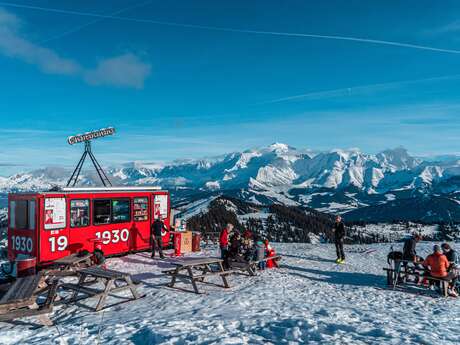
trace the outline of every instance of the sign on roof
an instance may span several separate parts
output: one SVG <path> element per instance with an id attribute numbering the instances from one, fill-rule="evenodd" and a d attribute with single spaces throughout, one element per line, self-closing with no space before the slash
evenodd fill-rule
<path id="1" fill-rule="evenodd" d="M 109 128 L 104 128 L 102 129 L 89 132 L 82 134 L 76 134 L 78 135 L 68 137 L 67 142 L 71 145 L 78 143 L 89 141 L 95 139 L 106 136 L 113 135 L 115 132 L 115 128 L 111 127 L 107 127 Z"/>

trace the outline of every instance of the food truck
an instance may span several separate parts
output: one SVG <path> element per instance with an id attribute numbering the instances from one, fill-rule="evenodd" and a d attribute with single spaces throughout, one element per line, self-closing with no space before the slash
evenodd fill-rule
<path id="1" fill-rule="evenodd" d="M 20 258 L 34 257 L 38 268 L 49 265 L 55 260 L 76 253 L 102 251 L 104 256 L 112 256 L 150 249 L 150 225 L 160 216 L 168 230 L 171 224 L 170 213 L 170 197 L 168 192 L 155 187 L 70 187 L 48 192 L 32 193 L 13 193 L 8 195 L 8 257 L 11 263 Z M 166 246 L 170 241 L 170 233 L 165 231 L 162 244 Z"/>

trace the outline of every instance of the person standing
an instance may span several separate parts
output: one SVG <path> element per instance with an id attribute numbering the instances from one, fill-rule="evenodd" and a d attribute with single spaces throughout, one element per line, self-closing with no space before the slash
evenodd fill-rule
<path id="1" fill-rule="evenodd" d="M 223 261 L 223 265 L 225 269 L 229 269 L 228 257 L 229 259 L 229 248 L 228 250 L 229 244 L 229 235 L 232 231 L 234 226 L 230 223 L 228 223 L 226 227 L 221 231 L 219 238 L 219 242 L 221 254 L 221 258 Z"/>
<path id="2" fill-rule="evenodd" d="M 338 215 L 334 224 L 333 228 L 336 251 L 337 256 L 336 263 L 345 263 L 345 255 L 343 246 L 346 233 L 345 231 L 345 227 L 342 221 L 342 219 L 340 215 Z"/>
<path id="3" fill-rule="evenodd" d="M 403 255 L 403 260 L 413 262 L 415 263 L 421 260 L 417 257 L 416 248 L 417 243 L 421 240 L 421 236 L 417 233 L 413 234 L 415 235 L 409 237 L 404 240 Z"/>
<path id="4" fill-rule="evenodd" d="M 151 238 L 152 252 L 151 257 L 154 258 L 155 256 L 155 250 L 157 249 L 159 253 L 161 259 L 164 259 L 164 256 L 162 248 L 163 244 L 162 233 L 164 231 L 168 231 L 168 230 L 163 221 L 160 215 L 157 215 L 156 219 L 154 221 L 151 226 Z"/>

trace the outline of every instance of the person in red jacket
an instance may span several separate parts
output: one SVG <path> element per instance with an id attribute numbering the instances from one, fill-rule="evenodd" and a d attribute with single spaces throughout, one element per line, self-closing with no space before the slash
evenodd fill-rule
<path id="1" fill-rule="evenodd" d="M 448 269 L 450 264 L 446 256 L 442 253 L 440 245 L 434 245 L 433 250 L 433 254 L 429 255 L 423 262 L 423 266 L 429 268 L 429 275 L 436 278 L 441 278 L 454 279 L 453 275 L 449 274 Z M 448 294 L 454 297 L 458 296 L 454 289 L 449 289 Z"/>
<path id="2" fill-rule="evenodd" d="M 447 277 L 448 273 L 449 263 L 445 255 L 443 255 L 441 249 L 439 245 L 434 245 L 433 249 L 433 253 L 428 256 L 423 263 L 423 266 L 428 267 L 430 271 L 430 275 L 437 278 L 442 278 Z"/>
<path id="3" fill-rule="evenodd" d="M 229 269 L 228 257 L 229 259 L 229 252 L 228 248 L 229 244 L 229 236 L 233 229 L 233 225 L 230 223 L 228 223 L 226 228 L 223 229 L 220 234 L 219 241 L 220 249 L 221 253 L 221 257 L 223 261 L 223 265 L 225 269 Z"/>
<path id="4" fill-rule="evenodd" d="M 266 256 L 268 258 L 276 256 L 276 253 L 274 248 L 270 245 L 268 240 L 265 240 Z M 271 268 L 278 267 L 278 265 L 276 261 L 272 259 L 271 260 L 267 260 L 266 265 L 267 268 Z"/>

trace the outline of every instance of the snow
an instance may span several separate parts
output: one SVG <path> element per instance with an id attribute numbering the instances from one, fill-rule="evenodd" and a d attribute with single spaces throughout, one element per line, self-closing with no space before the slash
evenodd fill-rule
<path id="1" fill-rule="evenodd" d="M 219 190 L 220 188 L 220 183 L 217 181 L 209 181 L 205 183 L 205 187 L 210 190 Z"/>
<path id="2" fill-rule="evenodd" d="M 179 212 L 181 212 L 179 216 L 182 219 L 186 220 L 194 216 L 207 211 L 211 202 L 218 198 L 218 196 L 210 196 L 212 197 L 196 200 L 183 206 L 178 208 Z"/>
<path id="3" fill-rule="evenodd" d="M 396 200 L 396 196 L 394 194 L 388 193 L 389 194 L 385 194 L 385 197 L 387 201 L 392 201 Z"/>
<path id="4" fill-rule="evenodd" d="M 248 163 L 254 158 L 259 157 L 263 154 L 257 151 L 248 151 L 242 153 L 239 159 L 233 167 L 229 169 L 226 169 L 226 172 L 230 172 L 237 171 L 237 170 L 247 168 Z"/>
<path id="5" fill-rule="evenodd" d="M 108 267 L 129 272 L 142 283 L 137 288 L 147 297 L 108 308 L 97 314 L 79 306 L 57 307 L 51 316 L 57 326 L 36 328 L 23 323 L 11 324 L 1 323 L 0 344 L 6 344 L 154 344 L 404 344 L 458 344 L 460 340 L 459 327 L 460 299 L 434 298 L 428 294 L 415 294 L 387 289 L 382 267 L 386 264 L 386 256 L 391 245 L 346 246 L 347 263 L 339 266 L 332 261 L 335 257 L 333 245 L 325 244 L 275 244 L 276 250 L 283 255 L 282 268 L 264 271 L 255 277 L 236 275 L 229 277 L 231 288 L 227 290 L 214 286 L 200 284 L 200 289 L 206 293 L 199 295 L 165 287 L 169 279 L 160 272 L 170 267 L 167 263 L 151 260 L 145 252 L 108 260 Z M 426 256 L 433 243 L 421 243 L 418 248 L 421 255 Z M 213 247 L 205 249 L 201 255 L 218 255 L 217 250 Z M 362 248 L 376 250 L 363 253 Z"/>
<path id="6" fill-rule="evenodd" d="M 340 203 L 334 202 L 330 202 L 327 207 L 317 208 L 316 207 L 317 210 L 322 212 L 337 213 L 344 213 L 351 210 L 355 209 L 357 207 L 347 204 Z"/>

